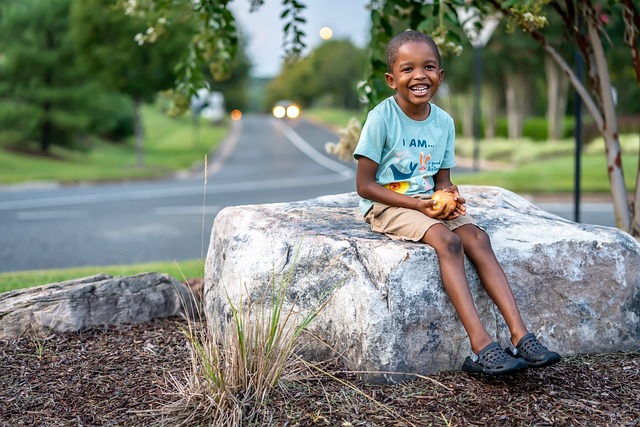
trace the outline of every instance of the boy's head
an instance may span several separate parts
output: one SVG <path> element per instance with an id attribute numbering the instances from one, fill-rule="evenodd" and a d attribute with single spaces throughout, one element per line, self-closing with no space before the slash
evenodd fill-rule
<path id="1" fill-rule="evenodd" d="M 414 42 L 423 42 L 429 44 L 433 50 L 437 58 L 438 66 L 441 66 L 441 58 L 437 45 L 431 37 L 423 33 L 412 30 L 408 30 L 398 34 L 391 39 L 387 46 L 386 55 L 388 73 L 391 73 L 398 56 L 398 52 L 401 46 L 407 43 Z"/>

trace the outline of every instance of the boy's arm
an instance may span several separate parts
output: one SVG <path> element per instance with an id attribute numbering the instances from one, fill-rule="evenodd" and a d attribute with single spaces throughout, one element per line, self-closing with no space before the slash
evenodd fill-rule
<path id="1" fill-rule="evenodd" d="M 358 161 L 356 180 L 356 189 L 358 194 L 363 198 L 391 206 L 402 207 L 417 210 L 432 218 L 438 218 L 441 216 L 447 216 L 444 212 L 444 205 L 440 210 L 436 211 L 432 210 L 432 206 L 436 203 L 431 200 L 422 200 L 398 193 L 384 187 L 377 183 L 375 178 L 379 164 L 364 156 L 359 156 Z"/>

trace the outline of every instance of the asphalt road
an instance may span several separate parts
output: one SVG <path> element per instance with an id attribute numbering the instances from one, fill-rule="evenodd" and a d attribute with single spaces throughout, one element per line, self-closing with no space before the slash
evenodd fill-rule
<path id="1" fill-rule="evenodd" d="M 338 140 L 337 135 L 328 129 L 304 120 L 280 121 L 269 116 L 248 115 L 238 122 L 206 167 L 207 180 L 204 169 L 168 180 L 91 185 L 60 186 L 56 184 L 24 185 L 0 188 L 0 272 L 96 265 L 107 265 L 205 258 L 212 224 L 216 214 L 226 206 L 293 201 L 324 195 L 355 191 L 355 165 L 338 161 L 326 154 L 323 148 L 326 142 Z M 613 226 L 613 212 L 610 204 L 583 204 L 583 222 Z M 551 204 L 537 203 L 540 207 L 572 220 L 573 204 L 555 202 Z"/>

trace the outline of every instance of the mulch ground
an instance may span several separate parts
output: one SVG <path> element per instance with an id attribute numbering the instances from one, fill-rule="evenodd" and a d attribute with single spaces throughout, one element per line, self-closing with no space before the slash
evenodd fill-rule
<path id="1" fill-rule="evenodd" d="M 356 376 L 335 372 L 340 381 L 348 381 L 354 389 L 330 377 L 287 384 L 279 389 L 263 410 L 268 416 L 250 425 L 263 425 L 286 426 L 417 426 L 433 425 L 550 426 L 640 426 L 640 352 L 603 355 L 566 357 L 559 365 L 500 378 L 471 376 L 460 372 L 443 372 L 395 386 L 369 386 L 359 383 Z M 0 341 L 0 426 L 152 426 L 161 424 L 159 419 L 150 414 L 172 401 L 170 375 L 178 377 L 191 370 L 186 338 L 180 328 L 186 326 L 186 320 L 170 318 L 137 325 L 123 325 L 55 335 L 40 339 L 26 338 Z"/>

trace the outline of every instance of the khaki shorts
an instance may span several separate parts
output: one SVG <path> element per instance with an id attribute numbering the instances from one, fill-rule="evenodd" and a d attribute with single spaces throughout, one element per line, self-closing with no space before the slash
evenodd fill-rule
<path id="1" fill-rule="evenodd" d="M 463 225 L 470 224 L 475 224 L 474 220 L 468 213 L 463 216 L 461 215 L 452 220 L 446 220 L 434 219 L 416 210 L 407 208 L 397 207 L 393 207 L 379 203 L 374 203 L 372 207 L 365 216 L 365 221 L 370 225 L 372 230 L 386 235 L 395 240 L 420 241 L 431 226 L 437 224 L 442 224 L 452 231 Z M 423 199 L 429 199 L 430 195 L 416 195 L 411 197 Z"/>

